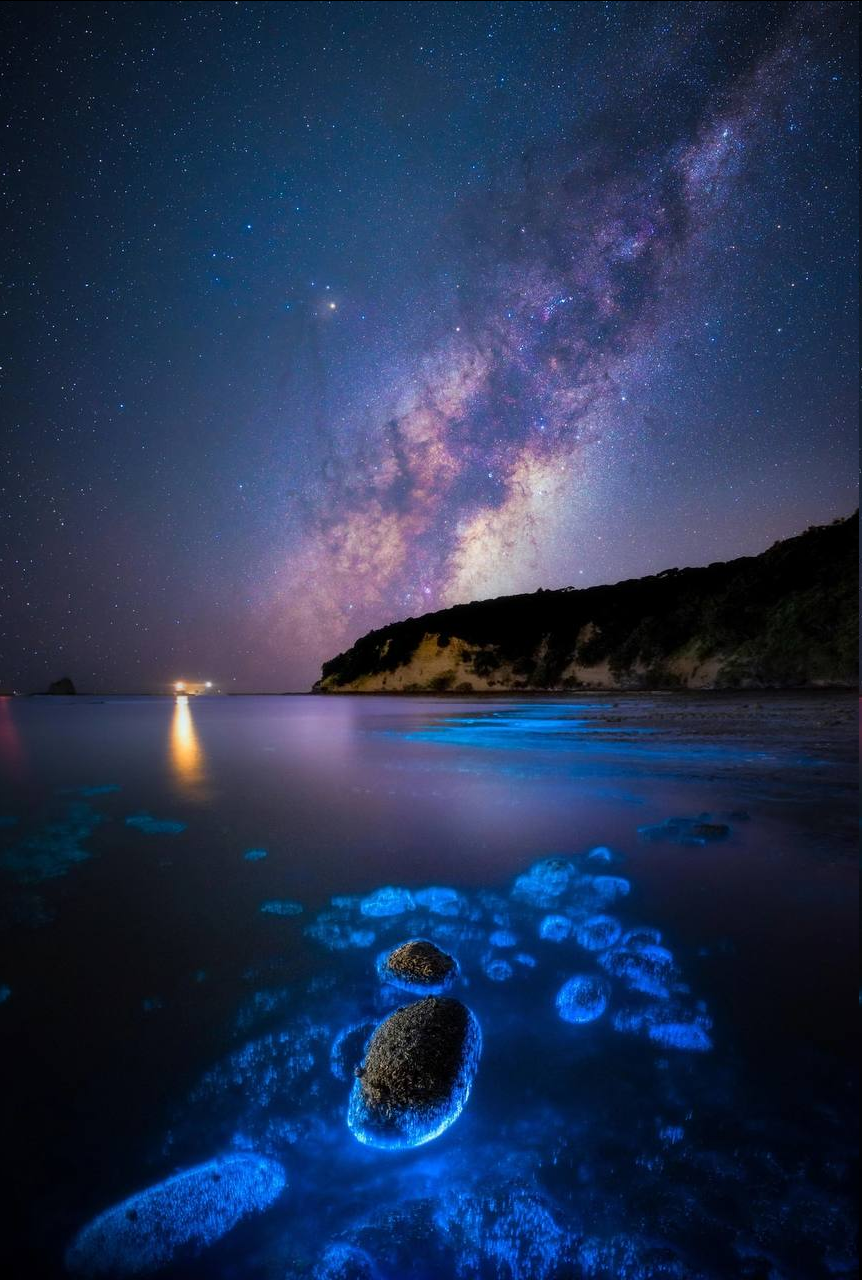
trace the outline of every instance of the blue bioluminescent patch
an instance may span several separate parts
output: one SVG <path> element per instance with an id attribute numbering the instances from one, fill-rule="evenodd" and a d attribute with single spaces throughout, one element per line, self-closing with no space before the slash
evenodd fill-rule
<path id="1" fill-rule="evenodd" d="M 614 946 L 621 936 L 622 930 L 620 923 L 613 917 L 605 915 L 597 915 L 588 918 L 576 926 L 574 932 L 576 940 L 580 946 L 589 951 L 601 951 Z"/>
<path id="2" fill-rule="evenodd" d="M 430 887 L 413 892 L 413 896 L 416 904 L 428 910 L 433 914 L 448 917 L 455 917 L 463 913 L 465 902 L 463 896 L 455 890 L 447 887 Z"/>
<path id="3" fill-rule="evenodd" d="M 373 930 L 365 928 L 354 928 L 345 922 L 320 920 L 306 927 L 304 933 L 331 951 L 340 951 L 354 949 L 364 949 L 373 945 L 377 937 Z"/>
<path id="4" fill-rule="evenodd" d="M 650 1040 L 664 1048 L 693 1052 L 705 1052 L 712 1049 L 712 1041 L 704 1029 L 695 1023 L 675 1022 L 658 1022 L 649 1026 L 648 1033 Z"/>
<path id="5" fill-rule="evenodd" d="M 498 983 L 507 981 L 514 976 L 514 971 L 511 964 L 508 961 L 492 956 L 484 958 L 482 964 L 483 971 L 490 980 Z"/>
<path id="6" fill-rule="evenodd" d="M 261 913 L 283 917 L 291 917 L 299 915 L 303 913 L 303 905 L 294 901 L 286 899 L 274 899 L 263 902 L 259 909 Z"/>
<path id="7" fill-rule="evenodd" d="M 603 979 L 594 975 L 576 975 L 569 979 L 558 992 L 555 1002 L 560 1018 L 567 1022 L 578 1024 L 589 1023 L 600 1017 L 606 1009 L 610 993 L 608 985 Z"/>
<path id="8" fill-rule="evenodd" d="M 219 1240 L 245 1216 L 268 1208 L 287 1186 L 283 1167 L 273 1160 L 250 1154 L 228 1155 L 184 1171 L 112 1207 L 83 1228 L 68 1249 L 65 1261 L 70 1272 L 90 1277 L 119 1277 L 150 1272 L 171 1262 L 182 1250 L 196 1251 Z"/>
<path id="9" fill-rule="evenodd" d="M 379 889 L 361 900 L 360 911 L 363 916 L 374 918 L 382 918 L 400 915 L 415 909 L 415 902 L 412 894 L 405 889 L 388 886 Z"/>
<path id="10" fill-rule="evenodd" d="M 187 824 L 179 821 L 166 819 L 158 819 L 145 812 L 141 812 L 130 816 L 125 819 L 125 825 L 149 835 L 174 835 L 179 834 L 186 830 Z"/>
<path id="11" fill-rule="evenodd" d="M 515 947 L 519 941 L 518 936 L 510 930 L 506 929 L 499 929 L 491 932 L 488 938 L 489 944 L 493 947 L 500 949 L 507 949 Z"/>
<path id="12" fill-rule="evenodd" d="M 571 862 L 566 859 L 553 857 L 541 861 L 533 865 L 528 872 L 517 878 L 512 893 L 513 898 L 533 903 L 540 906 L 549 906 L 564 893 L 574 879 L 575 873 Z"/>
<path id="13" fill-rule="evenodd" d="M 566 916 L 555 914 L 550 914 L 543 917 L 539 923 L 538 934 L 544 940 L 555 942 L 562 942 L 570 936 L 572 931 L 572 921 Z"/>
<path id="14" fill-rule="evenodd" d="M 600 956 L 599 962 L 607 972 L 620 979 L 631 989 L 662 998 L 668 998 L 675 978 L 675 967 L 672 954 L 661 946 L 646 944 L 633 949 L 625 948 L 607 951 Z"/>
<path id="15" fill-rule="evenodd" d="M 267 850 L 258 848 L 254 848 L 246 851 L 243 855 L 244 861 L 251 862 L 255 862 L 263 860 L 267 858 L 268 854 Z"/>
<path id="16" fill-rule="evenodd" d="M 593 891 L 604 901 L 609 903 L 629 895 L 631 886 L 629 881 L 622 877 L 601 875 L 594 877 L 591 882 Z"/>
<path id="17" fill-rule="evenodd" d="M 6 870 L 20 883 L 32 883 L 64 876 L 75 866 L 89 859 L 92 853 L 82 845 L 105 819 L 88 804 L 77 801 L 66 806 L 60 819 L 47 823 L 32 835 L 23 839 L 0 855 L 0 867 Z"/>

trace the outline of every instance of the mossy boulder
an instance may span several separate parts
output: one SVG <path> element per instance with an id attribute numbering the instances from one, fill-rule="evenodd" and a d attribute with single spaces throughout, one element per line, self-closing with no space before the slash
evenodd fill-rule
<path id="1" fill-rule="evenodd" d="M 454 981 L 458 973 L 458 965 L 454 958 L 426 939 L 413 939 L 396 948 L 382 958 L 379 970 L 382 979 L 402 988 L 422 994 L 440 994 Z"/>
<path id="2" fill-rule="evenodd" d="M 385 1148 L 414 1147 L 438 1137 L 460 1114 L 468 1098 L 481 1049 L 481 1032 L 474 1014 L 458 1000 L 431 996 L 396 1010 L 378 1026 L 368 1045 L 364 1062 L 357 1068 L 348 1111 L 348 1124 L 356 1138 L 367 1145 Z"/>

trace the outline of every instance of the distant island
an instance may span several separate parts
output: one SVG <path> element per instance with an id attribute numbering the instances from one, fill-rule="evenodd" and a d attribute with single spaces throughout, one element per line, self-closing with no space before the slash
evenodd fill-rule
<path id="1" fill-rule="evenodd" d="M 762 554 L 699 568 L 669 569 L 655 576 L 584 589 L 545 590 L 466 604 L 393 623 L 364 635 L 350 649 L 325 663 L 315 693 L 472 693 L 527 691 L 856 687 L 858 680 L 858 512 L 777 543 Z"/>

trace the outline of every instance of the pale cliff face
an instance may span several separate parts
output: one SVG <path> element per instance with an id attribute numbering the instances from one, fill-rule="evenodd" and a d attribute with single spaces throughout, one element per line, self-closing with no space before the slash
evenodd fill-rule
<path id="1" fill-rule="evenodd" d="M 532 683 L 514 670 L 510 663 L 502 662 L 487 674 L 477 674 L 474 663 L 477 655 L 494 655 L 493 648 L 471 645 L 454 636 L 441 646 L 438 633 L 425 633 L 409 661 L 392 671 L 366 674 L 346 684 L 337 684 L 332 677 L 321 682 L 320 689 L 326 692 L 359 693 L 447 692 L 470 693 L 502 692 L 511 689 L 547 688 Z M 580 663 L 573 657 L 554 688 L 561 690 L 576 688 L 599 691 L 638 688 L 646 676 L 646 669 L 638 663 L 622 677 L 615 676 L 606 660 L 590 665 Z M 700 661 L 691 653 L 681 652 L 666 663 L 665 668 L 673 683 L 685 688 L 706 689 L 716 687 L 726 658 L 717 656 Z M 595 626 L 590 622 L 572 639 L 573 654 L 583 642 L 595 635 Z M 389 644 L 387 640 L 380 652 L 383 657 Z"/>

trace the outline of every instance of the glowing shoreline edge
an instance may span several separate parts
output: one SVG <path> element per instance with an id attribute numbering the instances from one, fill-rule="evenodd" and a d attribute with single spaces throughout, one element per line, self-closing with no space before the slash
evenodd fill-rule
<path id="1" fill-rule="evenodd" d="M 226 1155 L 180 1172 L 137 1193 L 100 1214 L 80 1230 L 66 1251 L 65 1266 L 73 1273 L 88 1276 L 121 1276 L 142 1274 L 168 1264 L 180 1249 L 210 1246 L 223 1237 L 247 1215 L 267 1209 L 287 1186 L 285 1171 L 277 1161 L 249 1153 Z"/>
<path id="2" fill-rule="evenodd" d="M 359 1077 L 354 1081 L 349 1100 L 347 1119 L 348 1127 L 358 1141 L 367 1146 L 388 1150 L 407 1149 L 423 1145 L 442 1135 L 460 1116 L 469 1098 L 482 1048 L 482 1036 L 478 1021 L 472 1011 L 467 1007 L 467 1025 L 465 1029 L 462 1060 L 448 1097 L 445 1101 L 421 1115 L 406 1111 L 392 1122 L 392 1128 L 387 1130 L 374 1120 L 366 1106 Z"/>

